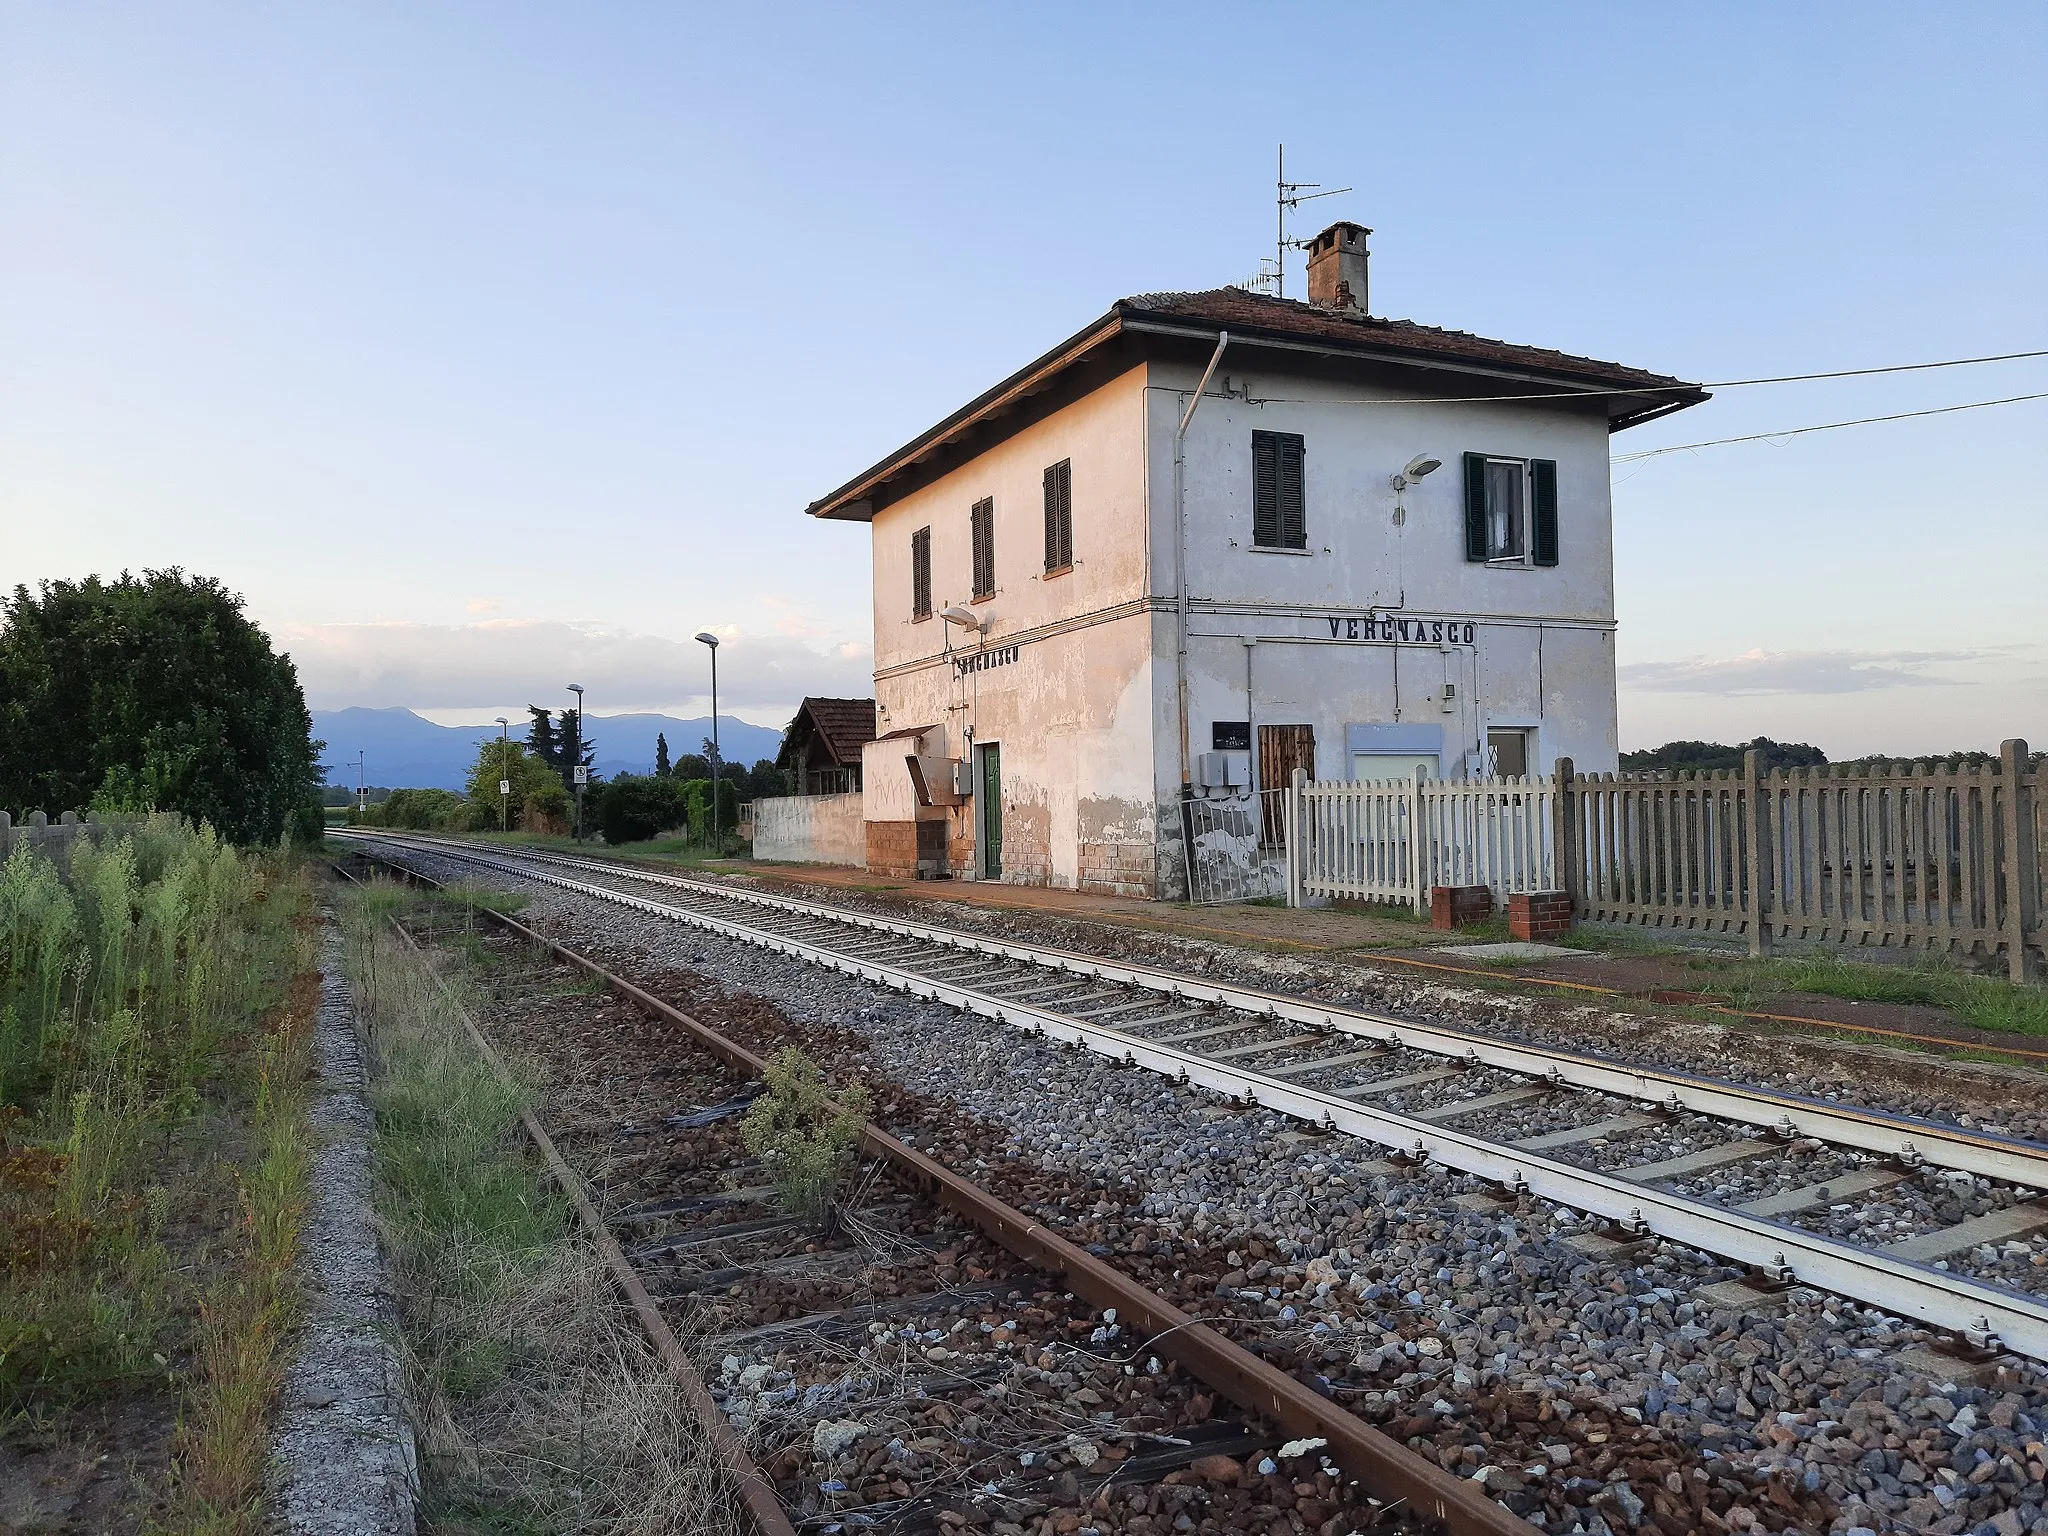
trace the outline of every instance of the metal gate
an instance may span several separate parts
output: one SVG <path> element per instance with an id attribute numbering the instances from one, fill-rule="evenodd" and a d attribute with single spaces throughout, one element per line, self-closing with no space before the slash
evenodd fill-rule
<path id="1" fill-rule="evenodd" d="M 1196 904 L 1217 904 L 1284 898 L 1287 890 L 1286 790 L 1276 789 L 1259 791 L 1241 790 L 1227 796 L 1196 798 L 1183 802 L 1183 839 L 1190 901 Z"/>

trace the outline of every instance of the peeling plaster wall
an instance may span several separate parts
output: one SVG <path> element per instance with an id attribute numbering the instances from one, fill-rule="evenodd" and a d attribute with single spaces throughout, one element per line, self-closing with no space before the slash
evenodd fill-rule
<path id="1" fill-rule="evenodd" d="M 873 523 L 878 701 L 884 731 L 929 724 L 922 751 L 978 764 L 977 746 L 1001 749 L 1002 880 L 1151 895 L 1154 881 L 1153 624 L 1144 607 L 1147 552 L 1142 370 L 1133 371 L 877 514 Z M 909 742 L 872 743 L 864 757 L 868 820 L 896 822 L 913 816 L 915 798 L 901 761 Z M 1043 474 L 1061 459 L 1072 462 L 1073 569 L 1050 577 L 1044 571 Z M 996 594 L 972 603 L 969 508 L 985 496 L 995 502 Z M 981 807 L 925 808 L 914 814 L 948 821 L 948 864 L 958 877 L 979 874 Z M 910 537 L 921 527 L 932 528 L 933 618 L 911 618 Z M 936 614 L 953 603 L 968 605 L 989 625 L 983 637 L 944 623 Z"/>
<path id="2" fill-rule="evenodd" d="M 1376 724 L 1441 727 L 1447 775 L 1479 770 L 1488 726 L 1533 729 L 1533 770 L 1569 754 L 1585 772 L 1616 767 L 1609 439 L 1604 416 L 1544 406 L 1412 404 L 1392 390 L 1230 370 L 1229 355 L 1187 438 L 1190 758 L 1208 749 L 1216 721 L 1313 727 L 1319 777 L 1350 777 L 1347 727 Z M 1134 369 L 878 512 L 873 520 L 876 687 L 882 731 L 929 725 L 921 751 L 971 762 L 988 743 L 1001 747 L 1003 880 L 1154 896 L 1183 894 L 1180 731 L 1175 679 L 1173 429 L 1198 372 L 1189 365 L 1150 363 Z M 1561 561 L 1556 568 L 1499 568 L 1464 561 L 1461 456 L 1466 451 L 1557 461 Z M 980 871 L 982 807 L 918 807 L 902 759 L 912 742 L 872 743 L 864 760 L 869 846 L 972 877 Z M 1255 429 L 1301 432 L 1306 442 L 1307 552 L 1252 551 L 1251 432 Z M 1074 569 L 1049 577 L 1043 569 L 1043 473 L 1062 459 L 1072 461 Z M 996 594 L 977 603 L 971 596 L 970 506 L 985 496 L 995 502 Z M 932 616 L 911 617 L 910 535 L 932 529 Z M 1442 458 L 1443 468 L 1405 493 L 1405 523 L 1395 526 L 1391 475 L 1419 451 Z M 984 636 L 946 624 L 938 613 L 957 602 L 987 622 Z M 1384 406 L 1339 403 L 1364 397 L 1405 401 Z"/>

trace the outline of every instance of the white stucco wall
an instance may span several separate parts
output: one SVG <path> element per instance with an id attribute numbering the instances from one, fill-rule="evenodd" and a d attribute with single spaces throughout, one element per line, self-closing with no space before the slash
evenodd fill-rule
<path id="1" fill-rule="evenodd" d="M 863 796 L 859 793 L 824 796 L 783 796 L 759 799 L 753 803 L 754 832 L 753 857 L 764 860 L 859 866 L 865 861 L 865 837 L 863 821 Z"/>
<path id="2" fill-rule="evenodd" d="M 1207 749 L 1215 720 L 1313 726 L 1319 777 L 1348 777 L 1347 729 L 1359 724 L 1440 726 L 1446 773 L 1477 772 L 1488 727 L 1532 731 L 1531 768 L 1540 773 L 1565 754 L 1586 772 L 1616 766 L 1609 436 L 1604 416 L 1514 404 L 1347 404 L 1360 399 L 1402 400 L 1398 391 L 1231 370 L 1227 364 L 1194 418 L 1187 442 L 1191 750 Z M 1556 567 L 1488 565 L 1464 560 L 1462 454 L 1469 452 L 1557 462 L 1560 560 Z M 1301 433 L 1305 442 L 1306 553 L 1255 552 L 1252 547 L 1251 435 L 1254 429 Z M 1156 365 L 1148 403 L 1156 584 L 1172 591 L 1172 430 L 1196 377 L 1193 369 Z M 1420 452 L 1442 459 L 1442 468 L 1404 492 L 1405 519 L 1397 527 L 1391 475 Z M 1176 734 L 1159 756 L 1163 791 L 1179 778 Z M 1444 709 L 1444 683 L 1455 684 L 1451 709 Z"/>

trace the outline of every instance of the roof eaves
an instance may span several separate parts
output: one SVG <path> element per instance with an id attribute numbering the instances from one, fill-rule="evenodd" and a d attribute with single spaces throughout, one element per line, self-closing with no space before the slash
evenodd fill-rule
<path id="1" fill-rule="evenodd" d="M 1040 381 L 1055 375 L 1122 331 L 1127 321 L 1116 307 L 834 491 L 805 508 L 808 516 L 863 521 L 872 519 L 872 506 L 856 511 L 874 488 L 901 470 L 915 464 L 962 431 L 1030 393 Z"/>
<path id="2" fill-rule="evenodd" d="M 1684 405 L 1697 404 L 1709 397 L 1697 385 L 1656 375 L 1629 373 L 1644 380 L 1640 386 L 1618 386 L 1612 377 L 1600 378 L 1586 368 L 1573 367 L 1568 356 L 1560 353 L 1560 364 L 1513 364 L 1422 347 L 1378 346 L 1369 341 L 1310 336 L 1237 321 L 1220 321 L 1203 316 L 1125 315 L 1124 328 L 1134 332 L 1206 337 L 1226 328 L 1235 342 L 1242 338 L 1270 348 L 1296 351 L 1526 383 L 1566 382 L 1584 386 L 1588 399 L 1610 398 L 1621 388 L 1687 395 Z M 1656 410 L 1681 408 L 1674 402 L 1658 401 Z"/>

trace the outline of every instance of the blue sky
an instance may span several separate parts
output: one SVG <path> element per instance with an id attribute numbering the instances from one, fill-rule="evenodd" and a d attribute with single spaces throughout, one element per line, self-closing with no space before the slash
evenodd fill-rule
<path id="1" fill-rule="evenodd" d="M 702 627 L 722 632 L 721 703 L 778 725 L 801 692 L 866 692 L 866 534 L 802 519 L 801 507 L 1128 293 L 1235 281 L 1271 250 L 1273 144 L 1301 176 L 1357 190 L 1312 207 L 1373 225 L 1376 311 L 1710 380 L 2048 347 L 2048 10 L 2037 4 L 1874 5 L 1282 7 L 68 6 L 0 3 L 0 581 L 169 564 L 222 575 L 299 660 L 315 704 L 410 704 L 443 719 L 480 719 L 583 680 L 595 710 L 702 708 Z M 2048 740 L 2048 491 L 2045 402 L 1620 465 L 1616 489 L 1624 742 L 1767 732 L 1853 753 Z M 2048 361 L 1739 392 L 1617 440 L 1617 451 L 2048 389 Z"/>

